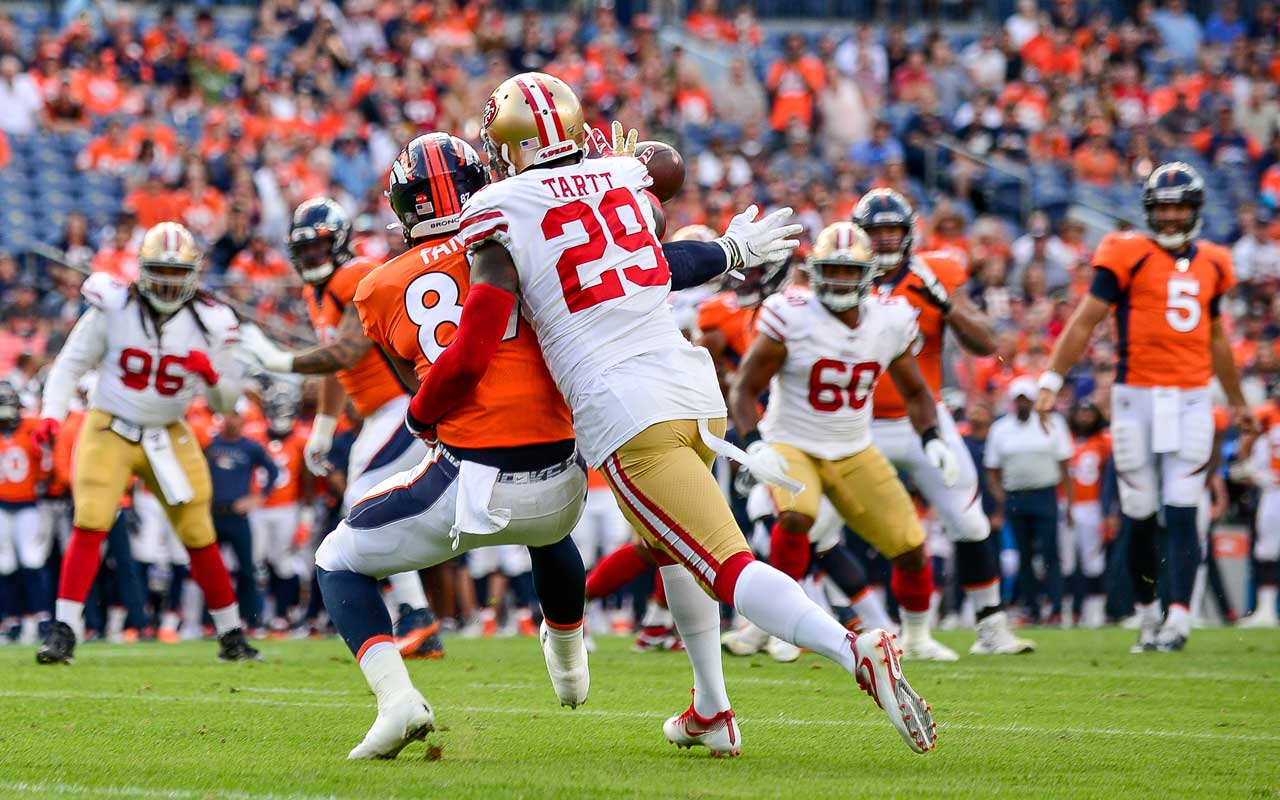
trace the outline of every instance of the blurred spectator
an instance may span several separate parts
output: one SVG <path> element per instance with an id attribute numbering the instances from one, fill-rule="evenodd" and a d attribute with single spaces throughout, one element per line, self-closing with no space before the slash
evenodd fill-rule
<path id="1" fill-rule="evenodd" d="M 99 250 L 92 260 L 91 268 L 93 272 L 104 272 L 125 283 L 132 283 L 138 276 L 137 252 L 132 241 L 133 229 L 133 217 L 126 214 L 118 219 L 113 229 L 109 242 Z"/>
<path id="2" fill-rule="evenodd" d="M 1040 16 L 1036 0 L 1018 0 L 1015 13 L 1006 19 L 1004 26 L 1012 50 L 1019 53 L 1024 45 L 1040 32 Z"/>
<path id="3" fill-rule="evenodd" d="M 998 90 L 1005 83 L 1008 60 L 1004 52 L 998 47 L 995 34 L 988 30 L 980 34 L 977 40 L 967 46 L 960 56 L 960 62 L 968 72 L 975 88 L 979 90 L 992 91 Z"/>
<path id="4" fill-rule="evenodd" d="M 853 36 L 846 39 L 839 44 L 834 54 L 834 65 L 845 77 L 852 77 L 864 69 L 880 84 L 887 84 L 889 76 L 889 68 L 886 50 L 876 39 L 875 29 L 870 25 L 863 24 L 857 26 Z"/>
<path id="5" fill-rule="evenodd" d="M 1225 0 L 1215 4 L 1216 8 L 1209 16 L 1205 24 L 1203 34 L 1204 40 L 1211 45 L 1229 45 L 1237 39 L 1246 35 L 1248 31 L 1247 25 L 1240 17 L 1238 4 L 1233 0 Z"/>
<path id="6" fill-rule="evenodd" d="M 849 154 L 851 159 L 856 163 L 864 165 L 873 170 L 881 166 L 887 161 L 891 160 L 902 161 L 905 156 L 904 150 L 900 142 L 892 136 L 891 127 L 886 120 L 877 120 L 873 126 L 871 138 L 864 142 L 854 144 Z"/>
<path id="7" fill-rule="evenodd" d="M 1193 65 L 1203 39 L 1203 32 L 1199 21 L 1187 11 L 1185 0 L 1164 0 L 1163 6 L 1151 15 L 1151 21 L 1161 40 L 1167 57 L 1179 65 L 1188 66 Z"/>
<path id="8" fill-rule="evenodd" d="M 827 168 L 811 153 L 811 140 L 806 129 L 798 125 L 791 128 L 787 134 L 787 148 L 773 157 L 769 164 L 769 169 L 773 174 L 786 180 L 790 183 L 808 184 L 816 181 L 827 172 Z"/>
<path id="9" fill-rule="evenodd" d="M 43 106 L 43 100 L 35 82 L 30 75 L 21 73 L 22 64 L 15 55 L 5 55 L 0 58 L 0 132 L 13 135 L 30 135 L 36 131 L 39 114 Z"/>
<path id="10" fill-rule="evenodd" d="M 808 130 L 813 126 L 815 97 L 825 84 L 825 71 L 821 61 L 807 52 L 804 37 L 799 34 L 791 34 L 786 38 L 784 54 L 770 66 L 765 85 L 772 99 L 772 110 L 769 117 L 771 129 L 780 134 L 797 123 Z"/>
<path id="11" fill-rule="evenodd" d="M 264 236 L 255 233 L 250 239 L 248 248 L 240 252 L 231 259 L 228 270 L 228 280 L 233 283 L 239 283 L 244 285 L 263 284 L 274 286 L 290 276 L 291 272 L 288 262 L 277 252 L 270 248 Z"/>
<path id="12" fill-rule="evenodd" d="M 1241 235 L 1232 248 L 1232 265 L 1238 280 L 1243 282 L 1280 281 L 1280 246 L 1269 236 L 1268 225 L 1271 215 L 1263 209 L 1250 206 L 1243 206 L 1239 216 Z"/>
<path id="13" fill-rule="evenodd" d="M 1075 180 L 1107 188 L 1115 182 L 1120 173 L 1121 163 L 1119 156 L 1110 145 L 1104 130 L 1100 126 L 1092 131 L 1084 143 L 1075 150 L 1072 159 L 1073 171 Z"/>
<path id="14" fill-rule="evenodd" d="M 1077 262 L 1075 253 L 1052 231 L 1048 215 L 1042 211 L 1035 211 L 1028 220 L 1027 232 L 1012 243 L 1011 252 L 1014 268 L 1009 282 L 1020 286 L 1023 282 L 1023 273 L 1030 264 L 1038 263 L 1043 271 L 1043 281 L 1048 292 L 1055 292 L 1066 288 L 1071 284 L 1073 272 Z"/>

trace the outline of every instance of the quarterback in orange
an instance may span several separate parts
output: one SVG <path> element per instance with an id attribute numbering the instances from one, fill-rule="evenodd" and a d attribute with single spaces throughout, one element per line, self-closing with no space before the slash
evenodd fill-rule
<path id="1" fill-rule="evenodd" d="M 1134 652 L 1182 650 L 1191 632 L 1191 618 L 1188 610 L 1195 574 L 1201 559 L 1196 517 L 1214 447 L 1214 422 L 1209 383 L 1216 376 L 1226 395 L 1235 423 L 1244 433 L 1254 430 L 1254 421 L 1241 392 L 1240 377 L 1221 318 L 1220 300 L 1235 283 L 1229 250 L 1198 238 L 1204 195 L 1204 179 L 1189 165 L 1173 161 L 1156 168 L 1145 182 L 1144 201 L 1150 234 L 1131 232 L 1107 234 L 1094 252 L 1094 281 L 1055 345 L 1048 371 L 1041 376 L 1037 408 L 1043 415 L 1054 409 L 1064 376 L 1080 359 L 1096 326 L 1114 310 L 1116 323 L 1116 384 L 1112 390 L 1111 429 L 1113 461 L 1119 478 L 1120 505 L 1131 531 L 1129 560 L 1141 626 Z M 1155 541 L 1162 509 L 1168 544 L 1169 607 L 1162 626 L 1155 586 L 1160 562 Z"/>

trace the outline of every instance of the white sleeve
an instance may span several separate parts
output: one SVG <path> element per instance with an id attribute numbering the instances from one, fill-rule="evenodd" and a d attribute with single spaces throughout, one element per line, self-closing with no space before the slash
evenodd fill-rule
<path id="1" fill-rule="evenodd" d="M 1001 427 L 998 420 L 990 429 L 984 452 L 983 465 L 985 469 L 997 469 L 1001 468 L 1002 463 L 999 451 L 999 436 Z"/>
<path id="2" fill-rule="evenodd" d="M 501 207 L 502 192 L 496 190 L 499 185 L 495 184 L 485 188 L 471 197 L 464 206 L 461 214 L 457 236 L 467 250 L 471 250 L 488 240 L 496 241 L 504 247 L 510 250 L 511 243 L 508 218 Z"/>
<path id="3" fill-rule="evenodd" d="M 236 357 L 236 349 L 239 345 L 239 327 L 238 320 L 230 309 L 224 306 L 215 306 L 206 315 L 205 322 L 214 341 L 210 359 L 219 377 L 217 385 L 207 387 L 206 395 L 210 408 L 216 413 L 227 413 L 233 410 L 242 393 L 244 370 L 241 360 Z"/>
<path id="4" fill-rule="evenodd" d="M 106 351 L 108 327 L 107 315 L 95 307 L 90 307 L 73 328 L 49 372 L 43 392 L 41 415 L 62 421 L 68 413 L 70 401 L 74 397 L 80 377 L 100 364 Z"/>
<path id="5" fill-rule="evenodd" d="M 906 307 L 902 311 L 904 318 L 899 327 L 901 337 L 895 345 L 895 352 L 892 360 L 895 360 L 913 347 L 919 335 L 918 312 L 914 307 L 904 301 L 902 305 Z"/>
<path id="6" fill-rule="evenodd" d="M 766 298 L 757 317 L 756 326 L 757 332 L 763 334 L 780 343 L 785 343 L 792 332 L 790 322 L 789 305 L 784 293 L 776 293 Z"/>
<path id="7" fill-rule="evenodd" d="M 1248 476 L 1253 483 L 1259 487 L 1268 488 L 1276 485 L 1277 479 L 1271 468 L 1271 460 L 1270 445 L 1265 433 L 1255 442 L 1247 463 Z"/>

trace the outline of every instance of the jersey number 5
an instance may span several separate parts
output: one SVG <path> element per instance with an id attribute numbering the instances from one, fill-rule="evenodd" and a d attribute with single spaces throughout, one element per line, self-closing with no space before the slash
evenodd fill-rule
<path id="1" fill-rule="evenodd" d="M 1178 333 L 1187 333 L 1195 330 L 1201 319 L 1201 305 L 1199 300 L 1200 284 L 1195 280 L 1175 277 L 1169 280 L 1167 291 L 1167 309 L 1165 315 L 1167 323 Z"/>
<path id="2" fill-rule="evenodd" d="M 849 378 L 847 383 L 847 401 L 849 406 L 856 410 L 864 408 L 881 370 L 879 362 L 864 362 L 852 365 L 832 359 L 818 359 L 812 367 L 809 380 L 809 402 L 815 410 L 823 412 L 834 412 L 839 410 L 844 403 L 842 392 L 846 391 L 845 387 L 826 379 L 824 373 L 832 372 L 836 376 L 842 376 L 849 372 Z"/>
<path id="3" fill-rule="evenodd" d="M 462 311 L 459 286 L 451 276 L 442 272 L 428 272 L 413 280 L 405 290 L 405 307 L 408 318 L 418 327 L 418 340 L 422 351 L 433 364 L 443 352 L 459 324 Z M 503 340 L 514 339 L 518 333 L 519 309 L 518 302 L 512 312 Z M 428 305 L 428 300 L 433 298 L 433 302 Z"/>
<path id="4" fill-rule="evenodd" d="M 586 241 L 565 248 L 556 264 L 568 310 L 575 313 L 626 295 L 622 277 L 634 285 L 642 287 L 664 285 L 670 281 L 669 268 L 661 249 L 646 225 L 640 208 L 633 193 L 628 188 L 618 187 L 607 191 L 600 200 L 598 211 L 583 201 L 577 200 L 549 209 L 542 220 L 541 229 L 545 238 L 550 241 L 565 235 L 567 226 L 576 220 L 587 237 Z M 646 248 L 653 252 L 655 267 L 644 268 L 637 264 L 621 268 L 621 278 L 617 269 L 604 270 L 594 284 L 583 287 L 580 268 L 603 259 L 610 240 L 628 253 L 637 253 Z M 619 212 L 624 208 L 629 209 L 630 222 L 624 222 Z M 601 224 L 602 220 L 609 230 L 607 235 Z"/>

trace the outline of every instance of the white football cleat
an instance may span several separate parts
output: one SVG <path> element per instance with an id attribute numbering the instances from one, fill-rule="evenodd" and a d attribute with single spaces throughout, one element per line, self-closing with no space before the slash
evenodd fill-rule
<path id="1" fill-rule="evenodd" d="M 1036 646 L 1033 641 L 1016 636 L 1009 627 L 1007 615 L 1003 610 L 990 615 L 977 622 L 977 638 L 968 652 L 972 655 L 1014 655 L 1034 652 Z"/>
<path id="2" fill-rule="evenodd" d="M 900 644 L 903 658 L 911 660 L 950 662 L 958 660 L 958 655 L 946 646 L 932 638 L 928 631 L 908 635 L 906 627 L 898 640 Z M 870 633 L 881 629 L 873 629 Z"/>
<path id="3" fill-rule="evenodd" d="M 348 756 L 348 760 L 393 759 L 411 742 L 424 740 L 433 729 L 434 717 L 432 709 L 420 693 L 415 690 L 400 700 L 379 708 L 377 717 L 361 743 L 351 750 Z"/>
<path id="4" fill-rule="evenodd" d="M 1137 619 L 1138 641 L 1129 649 L 1132 654 L 1156 651 L 1162 620 L 1159 604 L 1152 603 L 1146 609 L 1139 607 L 1133 618 Z"/>
<path id="5" fill-rule="evenodd" d="M 769 634 L 758 626 L 748 621 L 739 628 L 722 634 L 721 641 L 723 648 L 731 654 L 737 656 L 751 656 L 765 648 L 771 638 Z"/>
<path id="6" fill-rule="evenodd" d="M 1236 623 L 1236 627 L 1252 629 L 1265 628 L 1274 628 L 1280 626 L 1280 619 L 1274 611 L 1270 613 L 1263 611 L 1256 611 L 1241 619 Z"/>
<path id="7" fill-rule="evenodd" d="M 852 633 L 847 638 L 854 655 L 856 682 L 889 717 L 892 723 L 909 747 L 918 754 L 924 754 L 936 746 L 937 734 L 930 707 L 910 686 L 903 675 L 895 638 L 882 629 L 874 629 L 855 637 Z"/>
<path id="8" fill-rule="evenodd" d="M 775 661 L 781 663 L 788 663 L 796 661 L 801 654 L 801 649 L 798 647 L 777 637 L 771 636 L 764 648 L 765 652 Z"/>
<path id="9" fill-rule="evenodd" d="M 540 627 L 539 636 L 548 672 L 556 694 L 562 706 L 577 707 L 586 701 L 589 689 L 590 681 L 588 662 L 588 654 L 581 625 L 576 629 L 578 636 L 576 658 L 573 654 L 566 656 L 558 653 L 554 643 L 550 641 L 550 629 L 544 619 Z"/>
<path id="10" fill-rule="evenodd" d="M 672 743 L 683 749 L 701 746 L 707 747 L 713 757 L 732 757 L 740 755 L 742 742 L 735 715 L 732 709 L 726 709 L 709 718 L 704 718 L 698 715 L 691 701 L 689 708 L 680 715 L 671 717 L 664 722 L 663 729 L 666 738 Z"/>

